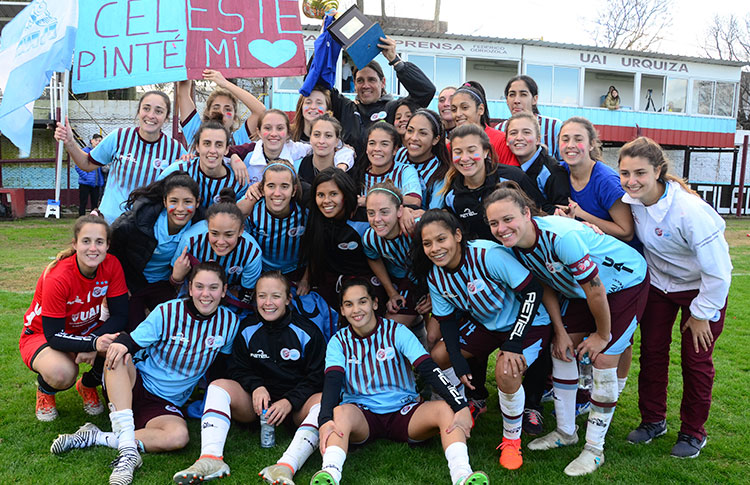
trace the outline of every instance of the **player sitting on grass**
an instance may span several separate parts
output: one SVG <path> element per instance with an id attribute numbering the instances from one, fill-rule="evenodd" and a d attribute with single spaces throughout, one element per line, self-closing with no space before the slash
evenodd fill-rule
<path id="1" fill-rule="evenodd" d="M 329 343 L 326 354 L 326 374 L 319 418 L 320 432 L 320 448 L 323 455 L 322 469 L 313 476 L 311 485 L 339 485 L 350 441 L 359 445 L 381 438 L 413 444 L 423 441 L 439 433 L 448 463 L 452 483 L 463 485 L 489 484 L 488 476 L 482 472 L 473 472 L 470 466 L 466 444 L 472 425 L 472 418 L 466 401 L 448 381 L 410 330 L 406 327 L 391 320 L 378 318 L 375 313 L 378 303 L 370 282 L 360 277 L 344 281 L 341 291 L 341 312 L 350 325 L 336 333 Z M 412 367 L 444 397 L 445 401 L 419 402 Z"/>
<path id="2" fill-rule="evenodd" d="M 109 485 L 126 485 L 132 482 L 134 471 L 143 464 L 138 451 L 169 451 L 183 448 L 189 441 L 187 424 L 179 407 L 183 406 L 197 383 L 216 359 L 219 353 L 229 354 L 239 326 L 238 316 L 219 304 L 226 293 L 226 277 L 222 268 L 215 262 L 204 262 L 196 265 L 191 273 L 189 286 L 190 298 L 173 300 L 160 304 L 131 334 L 121 333 L 109 347 L 105 362 L 104 382 L 109 401 L 112 432 L 104 432 L 88 422 L 73 434 L 60 435 L 51 445 L 51 452 L 56 454 L 75 448 L 103 445 L 119 449 L 114 463 Z"/>

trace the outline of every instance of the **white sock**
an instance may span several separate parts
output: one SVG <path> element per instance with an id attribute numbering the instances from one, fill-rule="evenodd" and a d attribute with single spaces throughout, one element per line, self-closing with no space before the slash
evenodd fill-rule
<path id="1" fill-rule="evenodd" d="M 448 368 L 441 371 L 449 380 L 452 385 L 457 389 L 461 396 L 465 398 L 465 390 L 463 385 L 460 380 L 457 376 L 453 367 Z"/>
<path id="2" fill-rule="evenodd" d="M 511 440 L 520 439 L 525 401 L 524 389 L 521 385 L 516 392 L 511 394 L 504 393 L 498 387 L 498 393 L 502 415 L 503 425 L 503 438 Z"/>
<path id="3" fill-rule="evenodd" d="M 554 403 L 557 424 L 557 428 L 564 433 L 570 435 L 575 432 L 575 413 L 576 395 L 578 387 L 578 366 L 576 361 L 568 350 L 567 357 L 572 358 L 570 362 L 557 359 L 552 355 Z"/>
<path id="4" fill-rule="evenodd" d="M 591 399 L 591 406 L 589 414 L 586 435 L 586 443 L 599 451 L 603 451 L 605 438 L 609 426 L 611 422 L 617 401 L 618 391 L 617 368 L 599 369 L 593 368 L 593 385 Z"/>
<path id="5" fill-rule="evenodd" d="M 101 446 L 105 446 L 117 449 L 118 447 L 118 440 L 116 434 L 113 432 L 109 432 L 101 431 L 96 434 L 95 444 Z"/>
<path id="6" fill-rule="evenodd" d="M 451 479 L 451 483 L 456 483 L 460 480 L 472 474 L 472 470 L 469 461 L 467 445 L 463 442 L 454 442 L 445 449 L 445 456 L 448 462 L 449 470 Z"/>
<path id="7" fill-rule="evenodd" d="M 308 414 L 295 433 L 291 442 L 277 463 L 278 464 L 288 465 L 295 474 L 317 448 L 319 443 L 319 438 L 317 422 L 320 408 L 320 404 L 315 404 L 311 408 Z"/>
<path id="8" fill-rule="evenodd" d="M 329 473 L 337 483 L 340 483 L 342 474 L 343 465 L 346 459 L 346 452 L 341 448 L 337 446 L 328 446 L 323 457 L 321 469 Z"/>
<path id="9" fill-rule="evenodd" d="M 619 376 L 617 380 L 618 392 L 618 398 L 622 393 L 626 385 L 628 378 L 629 377 L 619 378 Z"/>
<path id="10" fill-rule="evenodd" d="M 228 392 L 219 386 L 213 385 L 209 385 L 206 394 L 206 398 L 204 406 L 204 410 L 201 421 L 201 456 L 210 456 L 219 458 L 223 458 L 223 451 L 229 429 L 231 422 L 231 398 Z"/>
<path id="11" fill-rule="evenodd" d="M 123 410 L 113 411 L 109 415 L 113 431 L 117 438 L 119 451 L 125 448 L 137 448 L 135 437 L 135 428 L 132 408 Z"/>

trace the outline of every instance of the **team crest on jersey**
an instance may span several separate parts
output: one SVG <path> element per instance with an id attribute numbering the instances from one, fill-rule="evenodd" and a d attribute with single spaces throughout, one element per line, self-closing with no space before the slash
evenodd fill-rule
<path id="1" fill-rule="evenodd" d="M 205 343 L 208 348 L 215 348 L 223 346 L 224 342 L 225 341 L 223 336 L 207 336 L 205 340 Z"/>
<path id="2" fill-rule="evenodd" d="M 303 235 L 305 231 L 305 226 L 298 226 L 296 227 L 290 228 L 288 231 L 288 235 L 291 237 L 299 237 Z"/>
<path id="3" fill-rule="evenodd" d="M 591 262 L 589 258 L 587 257 L 577 263 L 577 269 L 580 273 L 586 270 L 591 266 Z"/>
<path id="4" fill-rule="evenodd" d="M 379 112 L 373 113 L 370 118 L 370 120 L 374 122 L 376 121 L 383 120 L 387 117 L 387 113 L 385 111 L 381 111 Z"/>
<path id="5" fill-rule="evenodd" d="M 106 296 L 108 286 L 109 285 L 105 284 L 102 286 L 97 286 L 93 288 L 92 292 L 92 296 L 95 297 L 102 297 Z"/>
<path id="6" fill-rule="evenodd" d="M 486 289 L 486 284 L 483 280 L 477 279 L 478 280 L 471 281 L 467 283 L 467 289 L 469 294 L 473 295 Z"/>
<path id="7" fill-rule="evenodd" d="M 242 271 L 242 267 L 240 266 L 231 266 L 227 271 L 228 274 L 236 274 L 241 272 Z"/>
<path id="8" fill-rule="evenodd" d="M 395 351 L 393 347 L 386 347 L 377 350 L 376 355 L 377 360 L 383 362 L 381 361 L 389 360 L 395 358 Z"/>
<path id="9" fill-rule="evenodd" d="M 155 169 L 160 170 L 164 167 L 166 166 L 166 164 L 164 160 L 158 159 L 154 159 L 152 163 L 152 167 Z"/>
<path id="10" fill-rule="evenodd" d="M 563 270 L 563 266 L 561 263 L 557 262 L 545 262 L 546 269 L 552 274 L 560 272 Z"/>
<path id="11" fill-rule="evenodd" d="M 300 359 L 301 355 L 298 349 L 294 349 L 282 348 L 280 352 L 280 355 L 283 360 L 290 360 L 295 361 Z"/>
<path id="12" fill-rule="evenodd" d="M 354 250 L 358 247 L 358 243 L 355 241 L 351 241 L 349 242 L 343 242 L 338 244 L 338 248 L 342 250 Z"/>

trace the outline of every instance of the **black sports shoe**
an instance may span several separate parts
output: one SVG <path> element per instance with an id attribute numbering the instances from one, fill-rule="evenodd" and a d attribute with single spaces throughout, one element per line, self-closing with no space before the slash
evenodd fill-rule
<path id="1" fill-rule="evenodd" d="M 530 408 L 524 409 L 522 427 L 523 432 L 531 436 L 536 436 L 541 434 L 543 430 L 543 420 L 541 412 L 536 409 Z"/>
<path id="2" fill-rule="evenodd" d="M 671 456 L 678 458 L 694 458 L 698 456 L 705 445 L 707 441 L 707 437 L 703 436 L 701 440 L 685 433 L 679 432 L 676 444 L 673 447 L 671 451 Z"/>
<path id="3" fill-rule="evenodd" d="M 666 434 L 667 428 L 666 419 L 655 423 L 647 423 L 643 422 L 634 430 L 627 435 L 627 441 L 632 444 L 638 444 L 642 443 L 645 444 L 650 443 L 653 439 Z"/>

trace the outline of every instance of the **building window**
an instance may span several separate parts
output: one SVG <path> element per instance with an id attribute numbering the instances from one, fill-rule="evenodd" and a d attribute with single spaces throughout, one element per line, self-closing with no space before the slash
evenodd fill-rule
<path id="1" fill-rule="evenodd" d="M 536 82 L 539 87 L 539 93 L 538 102 L 542 104 L 553 104 L 572 105 L 577 106 L 579 103 L 579 77 L 580 71 L 576 68 L 535 65 L 530 64 L 526 66 L 526 74 L 532 77 Z"/>
<path id="2" fill-rule="evenodd" d="M 459 58 L 438 56 L 409 54 L 408 61 L 414 63 L 433 83 L 436 87 L 438 91 L 445 87 L 450 86 L 459 87 L 461 76 L 461 59 Z"/>
<path id="3" fill-rule="evenodd" d="M 734 105 L 735 83 L 717 82 L 716 85 L 715 97 L 713 115 L 718 116 L 734 117 L 734 112 L 733 111 Z"/>
<path id="4" fill-rule="evenodd" d="M 693 84 L 692 113 L 697 114 L 733 117 L 732 111 L 734 104 L 734 98 L 735 84 L 733 83 L 708 81 L 704 80 L 696 80 Z"/>
<path id="5" fill-rule="evenodd" d="M 668 78 L 667 80 L 665 102 L 665 111 L 670 112 L 681 113 L 685 112 L 686 107 L 687 89 L 688 80 L 684 79 Z"/>

